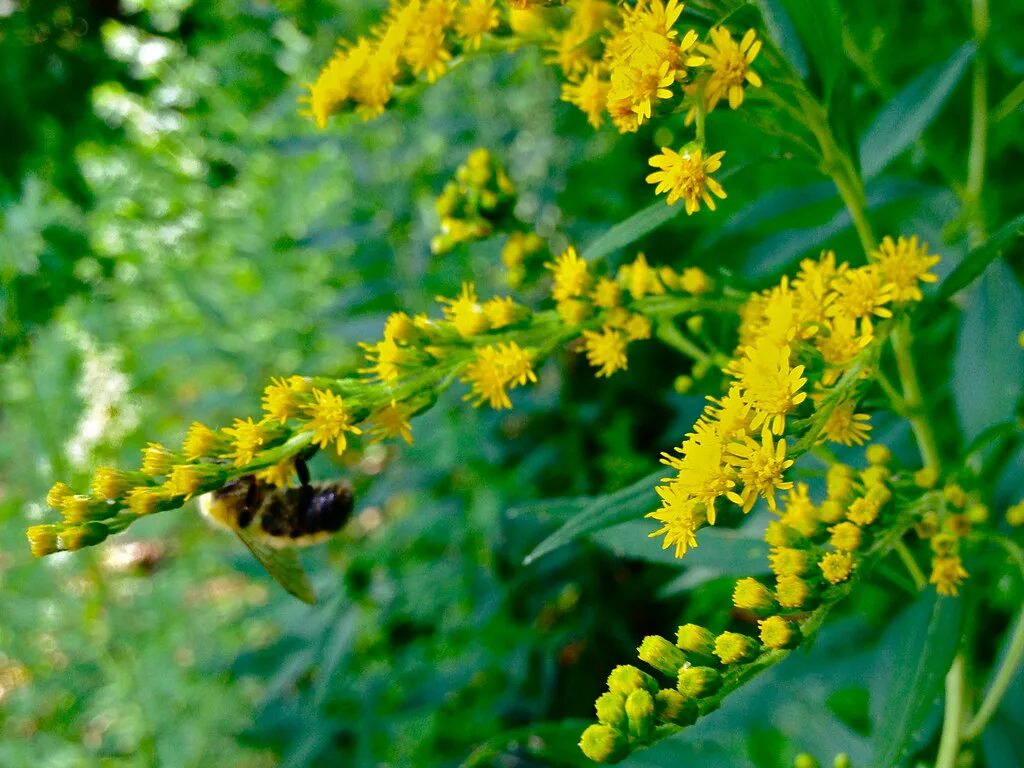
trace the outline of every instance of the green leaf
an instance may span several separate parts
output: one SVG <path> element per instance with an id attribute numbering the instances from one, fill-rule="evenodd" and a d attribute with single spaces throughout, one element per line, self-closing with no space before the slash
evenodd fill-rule
<path id="1" fill-rule="evenodd" d="M 769 35 L 800 77 L 806 79 L 809 71 L 807 57 L 793 23 L 783 7 L 781 0 L 754 0 L 755 4 L 760 10 L 765 27 Z"/>
<path id="2" fill-rule="evenodd" d="M 669 206 L 663 199 L 659 200 L 604 232 L 584 248 L 581 255 L 584 260 L 591 262 L 604 258 L 615 251 L 632 243 L 658 228 L 685 210 L 684 206 Z"/>
<path id="3" fill-rule="evenodd" d="M 636 519 L 657 506 L 657 496 L 655 486 L 664 474 L 664 469 L 658 471 L 615 493 L 589 500 L 584 507 L 557 530 L 541 542 L 524 560 L 524 565 L 528 565 L 543 556 L 580 538 L 623 522 Z"/>
<path id="4" fill-rule="evenodd" d="M 943 63 L 930 68 L 912 81 L 881 109 L 860 141 L 860 161 L 864 178 L 868 179 L 874 176 L 916 141 L 937 116 L 964 74 L 977 49 L 972 41 L 962 45 Z"/>
<path id="5" fill-rule="evenodd" d="M 963 601 L 957 598 L 940 597 L 930 590 L 896 618 L 887 629 L 877 649 L 870 687 L 874 732 L 872 738 L 873 758 L 867 768 L 891 768 L 900 764 L 903 757 L 926 740 L 921 731 L 927 717 L 935 707 L 942 691 L 944 678 L 958 648 Z"/>
<path id="6" fill-rule="evenodd" d="M 1002 262 L 994 262 L 967 297 L 953 362 L 952 391 L 965 439 L 972 440 L 993 424 L 1003 421 L 1021 394 L 1021 382 L 1024 378 L 1024 353 L 1018 345 L 1017 339 L 1024 322 L 1024 293 L 1014 280 L 1008 267 Z"/>
<path id="7" fill-rule="evenodd" d="M 812 65 L 809 75 L 805 77 L 811 87 L 819 92 L 825 103 L 831 103 L 831 95 L 845 72 L 846 64 L 842 36 L 843 15 L 837 0 L 780 0 L 780 4 L 784 7 L 793 26 Z"/>
<path id="8" fill-rule="evenodd" d="M 962 262 L 947 276 L 931 299 L 930 303 L 942 302 L 969 285 L 980 276 L 991 262 L 1000 257 L 1024 234 L 1024 214 L 1020 214 L 1004 225 L 984 243 L 972 250 Z"/>

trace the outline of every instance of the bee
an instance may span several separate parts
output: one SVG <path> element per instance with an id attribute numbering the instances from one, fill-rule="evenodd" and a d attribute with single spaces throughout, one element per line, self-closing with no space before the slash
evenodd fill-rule
<path id="1" fill-rule="evenodd" d="M 247 475 L 199 498 L 200 512 L 215 524 L 234 532 L 271 576 L 288 592 L 310 605 L 316 602 L 315 592 L 295 549 L 325 541 L 344 526 L 352 515 L 354 500 L 351 485 L 346 481 L 312 484 L 305 461 L 300 455 L 295 461 L 300 483 L 299 487 L 279 487 L 260 480 L 253 475 Z"/>

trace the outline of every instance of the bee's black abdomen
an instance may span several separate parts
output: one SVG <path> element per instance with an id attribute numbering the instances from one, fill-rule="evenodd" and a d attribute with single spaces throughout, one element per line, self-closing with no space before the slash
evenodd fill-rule
<path id="1" fill-rule="evenodd" d="M 348 520 L 353 508 L 353 495 L 350 486 L 339 484 L 314 488 L 307 505 L 300 507 L 300 527 L 307 533 L 332 532 L 340 530 Z"/>
<path id="2" fill-rule="evenodd" d="M 275 491 L 265 497 L 260 516 L 260 526 L 268 535 L 296 539 L 320 533 L 332 533 L 341 529 L 351 516 L 353 505 L 353 494 L 348 484 L 309 485 Z"/>

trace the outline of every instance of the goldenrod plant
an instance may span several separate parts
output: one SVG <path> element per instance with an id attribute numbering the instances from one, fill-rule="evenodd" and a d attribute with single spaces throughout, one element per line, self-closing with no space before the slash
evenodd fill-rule
<path id="1" fill-rule="evenodd" d="M 649 477 L 607 496 L 567 502 L 573 511 L 527 556 L 523 570 L 569 544 L 626 529 L 650 560 L 700 573 L 702 550 L 743 532 L 756 555 L 721 572 L 713 611 L 702 605 L 700 581 L 685 600 L 646 620 L 633 657 L 590 673 L 602 685 L 587 723 L 569 723 L 580 752 L 565 761 L 655 765 L 677 745 L 727 726 L 730 703 L 778 665 L 802 657 L 862 596 L 885 591 L 889 614 L 869 617 L 878 633 L 893 614 L 923 616 L 917 657 L 896 660 L 914 669 L 892 683 L 909 687 L 869 706 L 885 708 L 870 749 L 848 756 L 838 735 L 827 746 L 793 743 L 771 766 L 1010 766 L 1020 747 L 984 740 L 987 727 L 1019 703 L 1024 643 L 1021 457 L 1023 428 L 1021 378 L 985 391 L 987 421 L 962 432 L 950 421 L 949 364 L 933 330 L 950 327 L 976 280 L 999 285 L 991 323 L 1021 325 L 1021 215 L 994 215 L 1001 191 L 986 189 L 991 122 L 1020 113 L 1020 86 L 1004 97 L 989 80 L 992 28 L 987 0 L 970 0 L 961 35 L 974 41 L 909 89 L 870 129 L 887 138 L 854 140 L 851 104 L 857 89 L 879 88 L 874 59 L 885 51 L 858 49 L 837 2 L 706 0 L 566 1 L 394 0 L 371 28 L 338 42 L 306 89 L 298 110 L 325 134 L 414 105 L 458 68 L 484 58 L 534 52 L 557 84 L 557 95 L 604 143 L 631 142 L 634 172 L 587 181 L 600 191 L 643 190 L 648 206 L 586 243 L 530 201 L 542 192 L 519 180 L 506 146 L 470 147 L 433 202 L 430 259 L 480 252 L 493 263 L 486 273 L 459 275 L 459 288 L 389 313 L 378 336 L 360 342 L 360 361 L 339 372 L 281 370 L 263 386 L 261 402 L 222 425 L 187 420 L 147 444 L 135 464 L 94 466 L 89 482 L 74 487 L 58 477 L 44 499 L 52 518 L 27 527 L 30 552 L 40 557 L 90 548 L 205 495 L 246 505 L 231 522 L 241 535 L 271 518 L 257 494 L 308 489 L 307 461 L 320 452 L 342 467 L 381 454 L 401 463 L 400 448 L 437 439 L 416 425 L 424 413 L 450 407 L 515 412 L 522 399 L 557 385 L 560 369 L 587 367 L 599 389 L 629 378 L 633 361 L 653 354 L 675 380 L 673 396 L 698 407 L 675 415 L 672 440 L 648 454 Z M 835 194 L 843 205 L 828 225 L 793 224 L 795 245 L 769 238 L 787 256 L 760 270 L 739 270 L 716 258 L 691 259 L 698 235 L 713 243 L 745 216 L 784 219 L 803 204 L 796 198 L 759 210 L 747 195 L 746 174 L 772 177 L 774 164 L 797 164 L 821 200 Z M 939 230 L 905 207 L 878 215 L 902 195 L 874 184 L 885 163 L 911 148 L 938 205 L 956 210 Z M 953 169 L 924 130 L 961 77 L 969 81 L 968 110 L 942 113 L 960 143 Z M 751 127 L 771 138 L 771 158 L 734 151 L 734 135 Z M 275 559 L 292 550 L 279 536 L 267 551 L 247 542 L 280 583 L 295 591 Z M 1024 331 L 1014 326 L 1009 346 L 986 351 L 1021 369 Z M 656 230 L 684 211 L 688 228 L 660 238 Z M 1019 161 L 1019 145 L 1000 162 Z"/>

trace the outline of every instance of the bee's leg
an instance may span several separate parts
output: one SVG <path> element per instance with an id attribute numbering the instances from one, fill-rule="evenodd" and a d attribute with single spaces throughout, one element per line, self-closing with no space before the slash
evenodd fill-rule
<path id="1" fill-rule="evenodd" d="M 301 454 L 295 457 L 295 466 L 301 485 L 305 487 L 310 485 L 310 473 L 305 459 Z"/>
<path id="2" fill-rule="evenodd" d="M 247 482 L 248 486 L 239 515 L 238 523 L 241 528 L 246 528 L 251 523 L 259 509 L 262 502 L 261 494 L 258 487 L 257 481 L 253 475 L 248 475 L 241 479 Z"/>

